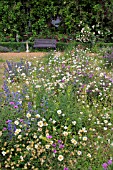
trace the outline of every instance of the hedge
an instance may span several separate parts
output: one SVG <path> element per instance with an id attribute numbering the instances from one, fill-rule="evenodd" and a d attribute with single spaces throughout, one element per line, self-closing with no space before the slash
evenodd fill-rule
<path id="1" fill-rule="evenodd" d="M 59 51 L 63 51 L 67 49 L 67 50 L 71 48 L 78 46 L 76 45 L 81 45 L 88 48 L 92 49 L 94 47 L 98 48 L 105 47 L 113 47 L 113 43 L 109 43 L 97 42 L 93 47 L 91 43 L 82 43 L 74 41 L 67 43 L 61 42 L 57 42 L 57 49 L 55 50 Z M 0 50 L 0 52 L 25 52 L 26 50 L 26 42 L 0 42 L 0 46 L 5 48 L 4 49 L 4 51 L 2 47 Z M 50 51 L 50 49 L 46 49 L 40 48 L 42 49 L 36 48 L 37 49 L 33 48 L 33 44 L 35 43 L 31 42 L 27 43 L 29 44 L 29 48 L 30 52 L 46 51 Z M 8 50 L 5 50 L 6 49 Z"/>

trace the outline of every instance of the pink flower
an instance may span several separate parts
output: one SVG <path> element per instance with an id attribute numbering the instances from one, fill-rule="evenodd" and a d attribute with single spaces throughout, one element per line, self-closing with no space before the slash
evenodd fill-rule
<path id="1" fill-rule="evenodd" d="M 57 153 L 57 151 L 55 150 L 52 151 L 55 153 Z"/>
<path id="2" fill-rule="evenodd" d="M 58 143 L 61 143 L 63 141 L 59 140 L 58 139 Z"/>
<path id="3" fill-rule="evenodd" d="M 7 124 L 12 122 L 13 121 L 8 119 L 6 122 Z"/>
<path id="4" fill-rule="evenodd" d="M 9 102 L 10 105 L 14 105 L 14 102 Z"/>
<path id="5" fill-rule="evenodd" d="M 3 79 L 5 79 L 5 76 L 2 76 Z"/>
<path id="6" fill-rule="evenodd" d="M 64 148 L 64 145 L 60 144 L 59 148 L 62 148 L 60 149 Z"/>
<path id="7" fill-rule="evenodd" d="M 102 166 L 104 169 L 105 170 L 107 170 L 108 164 L 107 163 L 103 163 Z"/>
<path id="8" fill-rule="evenodd" d="M 48 135 L 47 138 L 50 139 L 53 137 L 50 135 Z"/>
<path id="9" fill-rule="evenodd" d="M 62 68 L 65 68 L 65 64 L 62 64 Z"/>
<path id="10" fill-rule="evenodd" d="M 108 160 L 108 165 L 111 165 L 112 164 L 112 160 Z"/>
<path id="11" fill-rule="evenodd" d="M 64 83 L 66 81 L 62 79 L 61 82 Z"/>
<path id="12" fill-rule="evenodd" d="M 56 144 L 52 144 L 53 147 L 56 147 Z"/>
<path id="13" fill-rule="evenodd" d="M 8 129 L 5 127 L 4 126 L 3 131 L 6 131 Z"/>
<path id="14" fill-rule="evenodd" d="M 16 106 L 15 104 L 14 108 L 18 108 L 17 104 Z"/>
<path id="15" fill-rule="evenodd" d="M 70 170 L 66 167 L 64 167 L 64 170 Z"/>
<path id="16" fill-rule="evenodd" d="M 25 120 L 21 119 L 20 118 L 20 122 L 23 122 Z"/>

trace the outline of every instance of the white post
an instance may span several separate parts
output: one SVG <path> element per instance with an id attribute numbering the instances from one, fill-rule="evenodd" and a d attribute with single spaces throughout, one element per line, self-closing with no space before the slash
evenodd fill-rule
<path id="1" fill-rule="evenodd" d="M 28 42 L 26 42 L 26 52 L 29 52 L 29 49 Z"/>
<path id="2" fill-rule="evenodd" d="M 16 41 L 19 42 L 19 36 L 17 32 L 16 37 Z"/>

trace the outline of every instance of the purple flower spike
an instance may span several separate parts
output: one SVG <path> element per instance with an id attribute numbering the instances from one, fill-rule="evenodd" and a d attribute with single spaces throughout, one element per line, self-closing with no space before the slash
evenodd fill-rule
<path id="1" fill-rule="evenodd" d="M 49 139 L 51 139 L 53 137 L 50 135 L 46 137 Z"/>
<path id="2" fill-rule="evenodd" d="M 103 163 L 102 166 L 104 169 L 105 170 L 107 170 L 108 164 L 107 163 Z"/>
<path id="3" fill-rule="evenodd" d="M 112 160 L 108 160 L 108 165 L 111 165 L 112 164 Z"/>

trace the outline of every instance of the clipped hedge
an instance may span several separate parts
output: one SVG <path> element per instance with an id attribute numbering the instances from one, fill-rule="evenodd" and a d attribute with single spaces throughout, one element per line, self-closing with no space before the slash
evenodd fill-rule
<path id="1" fill-rule="evenodd" d="M 0 42 L 0 46 L 7 47 L 10 51 L 10 52 L 14 51 L 12 52 L 21 52 L 26 51 L 26 42 Z M 29 45 L 30 49 L 33 45 L 33 43 L 30 42 Z"/>
<path id="2" fill-rule="evenodd" d="M 68 43 L 62 42 L 57 42 L 57 49 L 55 50 L 59 51 L 63 51 L 67 49 L 67 50 L 73 47 L 75 47 L 79 45 L 81 45 L 85 47 L 90 48 L 90 49 L 96 47 L 96 48 L 107 47 L 113 47 L 113 43 L 108 43 L 98 42 L 94 45 L 96 46 L 92 46 L 92 44 L 90 43 L 82 43 L 74 41 L 72 41 Z M 0 45 L 2 50 L 0 50 L 0 52 L 25 52 L 26 50 L 26 42 L 0 42 Z M 52 49 L 35 48 L 33 47 L 34 43 L 35 42 L 28 42 L 29 46 L 30 53 L 31 52 L 45 51 L 49 51 Z"/>
<path id="3" fill-rule="evenodd" d="M 9 49 L 10 52 L 13 52 L 11 51 L 16 52 L 25 52 L 26 50 L 26 42 L 0 42 L 0 46 L 4 47 L 5 49 L 5 47 Z M 30 52 L 45 51 L 50 51 L 50 49 L 46 49 L 40 48 L 41 49 L 35 48 L 33 47 L 34 43 L 32 42 L 30 42 L 28 43 Z M 66 43 L 58 42 L 57 45 L 57 50 L 58 50 L 62 51 L 66 49 L 68 44 Z M 3 51 L 6 52 L 8 51 Z"/>
<path id="4" fill-rule="evenodd" d="M 0 46 L 5 47 L 7 47 L 8 48 L 10 52 L 25 52 L 26 50 L 26 42 L 0 42 Z M 57 49 L 55 50 L 59 51 L 63 51 L 67 49 L 73 47 L 71 46 L 75 47 L 80 44 L 84 46 L 90 47 L 90 44 L 86 43 L 82 43 L 74 41 L 68 43 L 64 42 L 57 42 Z M 45 51 L 50 51 L 50 49 L 36 48 L 33 47 L 34 42 L 29 42 L 28 45 L 29 43 L 29 48 L 30 52 Z"/>

